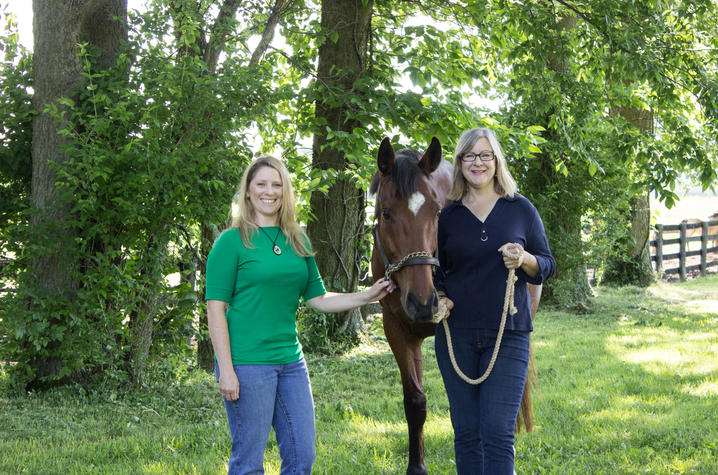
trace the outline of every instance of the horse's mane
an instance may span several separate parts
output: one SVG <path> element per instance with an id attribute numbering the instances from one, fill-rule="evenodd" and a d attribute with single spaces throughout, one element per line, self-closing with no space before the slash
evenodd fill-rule
<path id="1" fill-rule="evenodd" d="M 421 155 L 418 151 L 411 149 L 403 149 L 396 153 L 396 158 L 393 165 L 390 177 L 393 184 L 396 190 L 397 198 L 402 199 L 410 196 L 416 189 L 416 178 L 419 171 L 418 163 L 421 159 Z M 381 176 L 381 172 L 376 172 L 374 176 L 369 191 L 371 195 L 377 193 Z"/>

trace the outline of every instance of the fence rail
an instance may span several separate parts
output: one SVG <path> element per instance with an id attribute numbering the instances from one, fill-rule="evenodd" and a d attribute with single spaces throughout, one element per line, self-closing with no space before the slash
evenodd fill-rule
<path id="1" fill-rule="evenodd" d="M 654 240 L 650 241 L 650 245 L 654 247 L 655 251 L 650 259 L 655 263 L 655 270 L 660 274 L 678 274 L 681 280 L 686 280 L 688 272 L 700 271 L 701 275 L 705 275 L 709 267 L 718 266 L 718 258 L 714 257 L 709 260 L 709 254 L 718 252 L 718 220 L 712 220 L 688 223 L 684 222 L 677 225 L 666 225 L 656 224 L 654 234 Z M 664 268 L 664 262 L 678 259 L 678 267 Z M 699 256 L 699 263 L 687 265 L 688 258 Z M 700 250 L 690 250 L 692 242 L 700 242 Z M 665 248 L 670 246 L 674 252 L 677 244 L 677 252 L 665 253 Z M 666 235 L 670 236 L 678 233 L 678 237 L 672 237 L 666 240 Z"/>

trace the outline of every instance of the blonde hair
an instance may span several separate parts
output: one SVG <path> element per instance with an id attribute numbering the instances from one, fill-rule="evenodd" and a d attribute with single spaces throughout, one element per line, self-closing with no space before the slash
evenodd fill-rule
<path id="1" fill-rule="evenodd" d="M 454 201 L 462 199 L 468 190 L 468 185 L 462 173 L 462 162 L 461 158 L 465 153 L 469 152 L 480 138 L 484 138 L 488 139 L 496 159 L 496 169 L 494 177 L 494 189 L 498 195 L 512 198 L 517 191 L 517 187 L 516 183 L 508 169 L 503 151 L 495 132 L 491 129 L 485 128 L 474 128 L 463 132 L 459 139 L 455 150 L 453 168 L 453 186 L 447 198 Z"/>
<path id="2" fill-rule="evenodd" d="M 293 188 L 287 167 L 278 159 L 268 155 L 263 155 L 251 162 L 243 174 L 237 190 L 232 200 L 232 208 L 230 212 L 229 228 L 237 227 L 244 245 L 248 248 L 254 248 L 252 241 L 255 234 L 258 230 L 257 224 L 253 221 L 255 214 L 255 209 L 247 195 L 250 184 L 257 172 L 264 167 L 272 168 L 279 173 L 282 184 L 282 197 L 279 212 L 279 227 L 296 254 L 301 257 L 307 257 L 313 255 L 311 251 L 308 237 L 296 220 L 296 207 Z"/>

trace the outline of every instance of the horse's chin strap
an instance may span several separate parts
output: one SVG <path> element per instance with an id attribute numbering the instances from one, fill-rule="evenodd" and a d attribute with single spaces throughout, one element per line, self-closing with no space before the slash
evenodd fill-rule
<path id="1" fill-rule="evenodd" d="M 502 315 L 494 349 L 488 366 L 483 375 L 476 379 L 472 379 L 465 375 L 460 369 L 454 355 L 449 327 L 447 322 L 449 314 L 446 306 L 442 300 L 439 301 L 439 308 L 436 317 L 442 321 L 445 332 L 450 359 L 453 367 L 459 377 L 466 382 L 472 385 L 478 385 L 487 379 L 491 372 L 497 358 L 508 314 L 514 315 L 517 311 L 514 305 L 514 297 L 515 283 L 518 279 L 515 275 L 515 269 L 509 269 L 507 281 Z M 523 249 L 520 244 L 512 243 L 504 248 L 502 252 L 504 256 L 516 259 L 521 257 L 523 253 Z"/>

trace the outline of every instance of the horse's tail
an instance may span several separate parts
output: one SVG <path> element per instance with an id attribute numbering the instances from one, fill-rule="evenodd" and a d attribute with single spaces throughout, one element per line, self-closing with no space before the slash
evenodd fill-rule
<path id="1" fill-rule="evenodd" d="M 527 375 L 519 411 L 515 426 L 515 432 L 520 433 L 522 423 L 528 433 L 533 430 L 534 424 L 534 420 L 531 396 L 531 392 L 537 383 L 538 379 L 534 356 L 533 345 L 531 338 L 529 341 L 529 361 Z M 542 285 L 535 285 L 529 284 L 528 287 L 531 305 L 531 319 L 533 320 L 536 314 L 539 304 L 542 292 Z"/>
<path id="2" fill-rule="evenodd" d="M 536 369 L 532 342 L 530 340 L 529 351 L 529 362 L 527 375 L 519 411 L 515 426 L 515 432 L 520 433 L 522 424 L 523 424 L 527 432 L 531 432 L 534 426 L 534 422 L 533 409 L 531 399 L 531 392 L 536 384 L 538 379 Z"/>

